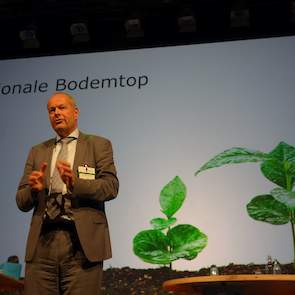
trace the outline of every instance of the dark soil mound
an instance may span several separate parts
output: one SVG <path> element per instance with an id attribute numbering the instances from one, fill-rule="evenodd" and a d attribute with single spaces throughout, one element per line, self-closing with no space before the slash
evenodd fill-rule
<path id="1" fill-rule="evenodd" d="M 162 286 L 163 282 L 170 279 L 185 277 L 209 275 L 210 268 L 203 268 L 198 271 L 176 271 L 165 267 L 154 269 L 134 269 L 127 267 L 122 268 L 111 268 L 104 271 L 103 290 L 102 295 L 138 295 L 142 294 L 155 295 L 163 295 L 172 294 L 172 292 L 163 291 Z M 219 273 L 224 275 L 229 274 L 244 274 L 265 273 L 265 265 L 257 265 L 253 264 L 245 265 L 230 264 L 227 266 L 218 267 Z M 295 274 L 295 269 L 293 268 L 293 264 L 288 264 L 284 265 L 281 265 L 282 273 L 285 274 Z"/>

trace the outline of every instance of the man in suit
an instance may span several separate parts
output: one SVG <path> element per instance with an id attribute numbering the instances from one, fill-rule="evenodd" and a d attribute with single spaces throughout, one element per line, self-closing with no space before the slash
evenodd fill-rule
<path id="1" fill-rule="evenodd" d="M 102 137 L 91 135 L 87 135 L 78 130 L 78 122 L 79 110 L 74 99 L 68 94 L 59 92 L 54 94 L 48 101 L 47 108 L 51 125 L 56 133 L 56 137 L 33 147 L 29 154 L 25 165 L 24 172 L 17 191 L 16 199 L 19 209 L 26 212 L 34 209 L 27 242 L 26 253 L 25 295 L 78 295 L 82 294 L 93 295 L 100 294 L 103 260 L 111 258 L 111 248 L 107 221 L 104 208 L 104 202 L 116 198 L 118 191 L 118 182 L 113 157 L 112 147 L 110 141 Z"/>

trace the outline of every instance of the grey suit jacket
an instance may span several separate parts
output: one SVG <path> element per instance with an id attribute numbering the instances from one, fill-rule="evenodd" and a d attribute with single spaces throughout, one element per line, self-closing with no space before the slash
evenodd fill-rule
<path id="1" fill-rule="evenodd" d="M 87 180 L 78 178 L 75 182 L 72 194 L 72 207 L 75 224 L 81 245 L 86 256 L 92 262 L 104 260 L 111 257 L 111 248 L 110 239 L 107 221 L 104 209 L 104 202 L 112 199 L 117 196 L 119 184 L 113 159 L 112 147 L 110 141 L 102 137 L 91 135 L 87 135 L 80 132 L 76 148 L 73 170 L 77 176 L 78 167 L 86 165 L 89 167 L 94 167 L 96 172 L 95 180 Z M 24 173 L 19 185 L 16 196 L 16 201 L 20 210 L 27 211 L 33 209 L 33 213 L 27 242 L 26 253 L 26 261 L 30 262 L 33 258 L 41 230 L 50 180 L 50 167 L 52 154 L 55 144 L 55 139 L 51 139 L 33 147 L 28 156 L 24 169 Z M 48 164 L 46 171 L 45 189 L 39 193 L 32 192 L 28 184 L 28 177 L 33 170 L 39 170 L 42 162 L 46 161 Z"/>

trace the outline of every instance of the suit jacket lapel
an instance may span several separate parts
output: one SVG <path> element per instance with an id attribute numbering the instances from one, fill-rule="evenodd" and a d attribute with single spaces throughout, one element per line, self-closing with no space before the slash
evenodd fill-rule
<path id="1" fill-rule="evenodd" d="M 51 166 L 53 150 L 55 146 L 55 139 L 51 139 L 45 143 L 46 146 L 44 158 L 44 161 L 47 162 L 46 174 L 45 181 L 45 187 L 49 188 L 50 186 L 50 182 Z"/>
<path id="2" fill-rule="evenodd" d="M 79 136 L 77 142 L 76 150 L 75 155 L 73 167 L 73 170 L 76 175 L 78 174 L 78 165 L 82 165 L 81 164 L 83 161 L 84 155 L 86 151 L 86 139 L 85 134 L 84 134 L 81 132 L 79 132 Z"/>

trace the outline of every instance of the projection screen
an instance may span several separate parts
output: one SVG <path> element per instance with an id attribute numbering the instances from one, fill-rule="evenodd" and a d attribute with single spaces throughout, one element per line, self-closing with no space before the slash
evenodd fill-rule
<path id="1" fill-rule="evenodd" d="M 17 254 L 23 263 L 26 240 L 31 214 L 18 211 L 15 201 L 15 194 L 30 147 L 54 135 L 47 118 L 46 101 L 55 91 L 66 91 L 77 99 L 80 110 L 79 126 L 82 131 L 107 137 L 112 141 L 120 185 L 120 190 L 118 198 L 106 204 L 112 242 L 113 258 L 105 262 L 105 268 L 129 266 L 135 268 L 155 267 L 142 261 L 132 252 L 132 239 L 141 230 L 151 228 L 149 221 L 155 217 L 164 217 L 160 210 L 159 195 L 162 187 L 178 174 L 187 187 L 186 201 L 176 215 L 178 223 L 191 224 L 203 231 L 208 237 L 208 246 L 193 261 L 179 260 L 173 264 L 176 269 L 194 270 L 214 264 L 223 265 L 230 263 L 264 263 L 268 254 L 284 263 L 291 262 L 294 257 L 290 224 L 276 226 L 253 220 L 247 214 L 246 205 L 254 196 L 268 192 L 275 186 L 261 174 L 258 163 L 235 165 L 209 170 L 195 177 L 194 172 L 213 156 L 231 147 L 245 147 L 266 152 L 271 151 L 281 140 L 295 146 L 294 130 L 295 90 L 295 37 L 280 37 L 276 38 L 145 49 L 8 60 L 0 60 L 1 132 L 1 218 L 0 222 L 1 232 L 0 261 L 5 261 L 9 255 Z"/>

